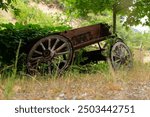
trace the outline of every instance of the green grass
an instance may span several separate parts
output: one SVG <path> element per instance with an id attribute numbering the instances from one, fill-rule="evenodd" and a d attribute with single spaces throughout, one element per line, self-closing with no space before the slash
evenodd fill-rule
<path id="1" fill-rule="evenodd" d="M 6 77 L 8 77 L 4 88 L 4 96 L 6 99 L 10 99 L 10 98 L 12 95 L 13 91 L 12 91 L 16 77 L 17 77 L 17 67 L 19 55 L 19 51 L 21 46 L 21 40 L 18 46 L 18 48 L 16 54 L 16 58 L 12 72 L 12 73 L 9 74 L 8 72 L 9 75 Z M 3 77 L 2 79 L 4 79 Z"/>
<path id="2" fill-rule="evenodd" d="M 31 76 L 24 74 L 20 75 L 18 74 L 15 79 L 11 79 L 7 76 L 4 80 L 0 80 L 0 88 L 3 87 L 4 91 L 1 93 L 5 96 L 0 97 L 0 99 L 63 99 L 65 98 L 58 96 L 62 94 L 65 95 L 67 99 L 109 99 L 113 98 L 108 94 L 113 92 L 116 93 L 126 90 L 128 87 L 130 91 L 131 86 L 133 88 L 138 86 L 138 83 L 149 82 L 150 78 L 150 74 L 149 72 L 150 68 L 149 66 L 139 62 L 135 62 L 134 65 L 133 69 L 129 71 L 119 71 L 115 72 L 110 70 L 109 68 L 107 72 L 103 72 L 89 73 L 84 74 L 84 73 L 73 72 L 69 72 L 64 75 L 60 78 L 51 78 L 48 76 Z M 123 96 L 121 99 L 125 99 Z"/>
<path id="3" fill-rule="evenodd" d="M 27 3 L 20 0 L 15 0 L 17 1 L 13 3 L 13 7 L 14 6 L 11 11 L 13 12 L 15 19 L 16 17 L 17 22 L 24 24 L 39 24 L 41 26 L 58 26 L 59 24 L 59 27 L 61 23 L 62 24 L 60 20 L 56 18 L 59 18 L 54 16 L 53 16 L 50 14 L 46 14 L 44 13 L 35 6 L 36 7 L 32 7 L 32 6 L 28 4 L 31 2 L 27 2 Z"/>

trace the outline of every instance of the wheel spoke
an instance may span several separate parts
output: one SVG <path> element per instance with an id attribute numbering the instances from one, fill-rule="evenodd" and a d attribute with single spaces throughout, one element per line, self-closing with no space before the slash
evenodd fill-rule
<path id="1" fill-rule="evenodd" d="M 66 64 L 68 62 L 66 60 L 62 60 L 64 61 L 60 61 Z"/>
<path id="2" fill-rule="evenodd" d="M 125 55 L 127 50 L 126 51 L 125 47 L 121 46 L 121 51 L 122 55 L 126 56 Z"/>
<path id="3" fill-rule="evenodd" d="M 29 63 L 33 65 L 31 66 L 38 64 L 38 60 L 34 60 Z"/>
<path id="4" fill-rule="evenodd" d="M 51 47 L 51 41 L 52 40 L 48 39 L 48 48 L 50 51 Z"/>
<path id="5" fill-rule="evenodd" d="M 119 54 L 114 51 L 113 54 L 114 57 L 120 58 L 120 56 L 118 55 Z"/>
<path id="6" fill-rule="evenodd" d="M 119 58 L 120 58 L 120 55 L 118 51 L 114 51 L 113 54 L 113 56 L 115 56 Z"/>
<path id="7" fill-rule="evenodd" d="M 42 41 L 40 44 L 43 50 L 47 50 L 46 49 L 43 44 Z"/>
<path id="8" fill-rule="evenodd" d="M 58 67 L 60 70 L 64 68 L 66 65 L 67 61 L 65 60 L 64 60 L 60 62 L 58 66 Z"/>
<path id="9" fill-rule="evenodd" d="M 65 43 L 63 44 L 54 51 L 58 52 L 62 49 L 68 45 Z"/>
<path id="10" fill-rule="evenodd" d="M 64 51 L 66 52 L 62 52 L 56 53 L 56 56 L 61 55 L 68 54 L 70 52 L 68 51 Z"/>
<path id="11" fill-rule="evenodd" d="M 34 52 L 40 55 L 42 55 L 42 52 L 35 50 L 34 51 Z"/>
<path id="12" fill-rule="evenodd" d="M 121 60 L 119 58 L 118 60 L 114 60 L 115 63 L 121 62 Z"/>
<path id="13" fill-rule="evenodd" d="M 59 39 L 57 39 L 53 46 L 51 50 L 53 51 L 58 43 L 59 41 Z"/>
<path id="14" fill-rule="evenodd" d="M 30 60 L 34 60 L 33 61 L 42 59 L 44 57 L 41 56 L 39 57 L 30 58 Z"/>

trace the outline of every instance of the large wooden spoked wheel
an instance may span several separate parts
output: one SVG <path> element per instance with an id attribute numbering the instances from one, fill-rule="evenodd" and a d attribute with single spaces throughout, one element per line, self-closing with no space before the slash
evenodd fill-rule
<path id="1" fill-rule="evenodd" d="M 130 50 L 126 44 L 121 41 L 117 41 L 112 47 L 110 53 L 110 59 L 112 66 L 115 70 L 117 70 L 121 68 L 126 69 L 127 67 L 127 69 L 132 67 L 132 60 L 133 62 L 132 57 L 132 55 Z"/>
<path id="2" fill-rule="evenodd" d="M 71 42 L 66 38 L 62 36 L 58 35 L 52 35 L 41 39 L 35 43 L 29 52 L 27 59 L 27 68 L 29 73 L 32 74 L 38 74 L 36 73 L 43 75 L 49 74 L 53 76 L 54 75 L 58 75 L 62 73 L 71 63 L 73 56 L 73 48 Z"/>

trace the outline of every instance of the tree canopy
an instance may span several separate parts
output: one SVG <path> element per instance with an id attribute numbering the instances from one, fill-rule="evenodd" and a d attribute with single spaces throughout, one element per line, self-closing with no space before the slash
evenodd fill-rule
<path id="1" fill-rule="evenodd" d="M 8 4 L 9 6 L 11 2 L 15 0 L 0 0 L 0 9 L 2 9 L 7 10 L 8 6 Z"/>
<path id="2" fill-rule="evenodd" d="M 144 18 L 147 20 L 142 24 L 150 26 L 150 0 L 59 0 L 57 1 L 61 1 L 64 6 L 65 10 L 70 14 L 68 15 L 79 16 L 86 17 L 90 13 L 95 13 L 93 14 L 101 13 L 106 10 L 113 11 L 115 11 L 115 13 L 120 14 L 127 17 L 127 19 L 125 23 L 127 25 L 136 25 L 140 23 L 142 18 Z M 10 5 L 12 1 L 16 1 L 14 0 L 0 0 L 0 9 L 4 9 L 7 10 L 9 5 Z"/>
<path id="3" fill-rule="evenodd" d="M 140 21 L 142 20 L 140 19 L 145 18 L 146 19 L 144 23 L 142 24 L 145 25 L 150 26 L 150 0 L 136 0 L 136 1 L 133 8 L 128 15 L 127 19 L 127 23 L 131 24 L 132 25 L 136 25 L 143 22 Z"/>
<path id="4" fill-rule="evenodd" d="M 70 13 L 77 16 L 87 16 L 89 12 L 90 13 L 95 13 L 95 14 L 103 12 L 105 10 L 115 10 L 116 13 L 121 14 L 128 17 L 127 18 L 126 24 L 132 25 L 136 25 L 140 23 L 141 23 L 141 18 L 147 17 L 147 22 L 146 20 L 145 25 L 149 25 L 150 27 L 150 0 L 62 0 L 65 6 L 65 9 Z"/>

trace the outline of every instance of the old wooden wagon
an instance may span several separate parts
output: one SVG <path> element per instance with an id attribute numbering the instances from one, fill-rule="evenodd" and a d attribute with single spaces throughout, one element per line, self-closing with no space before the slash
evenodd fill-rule
<path id="1" fill-rule="evenodd" d="M 130 67 L 132 62 L 132 56 L 130 51 L 126 44 L 120 39 L 118 39 L 118 37 L 112 35 L 111 31 L 110 33 L 110 28 L 111 27 L 106 24 L 101 23 L 95 25 L 83 27 L 76 29 L 66 31 L 50 35 L 50 36 L 41 39 L 36 42 L 32 47 L 29 52 L 27 59 L 27 68 L 29 73 L 51 74 L 60 74 L 70 66 L 74 58 L 74 55 L 77 56 L 75 57 L 79 56 L 74 54 L 78 49 L 84 48 L 83 47 L 98 43 L 99 47 L 99 49 L 94 51 L 88 52 L 84 55 L 89 58 L 88 59 L 87 61 L 96 61 L 109 59 L 113 68 L 116 69 L 120 68 L 121 66 L 125 66 Z M 105 50 L 106 45 L 102 46 L 101 48 L 100 43 L 106 40 L 110 39 L 114 40 L 109 49 L 110 53 L 108 56 L 104 56 L 101 52 Z"/>

